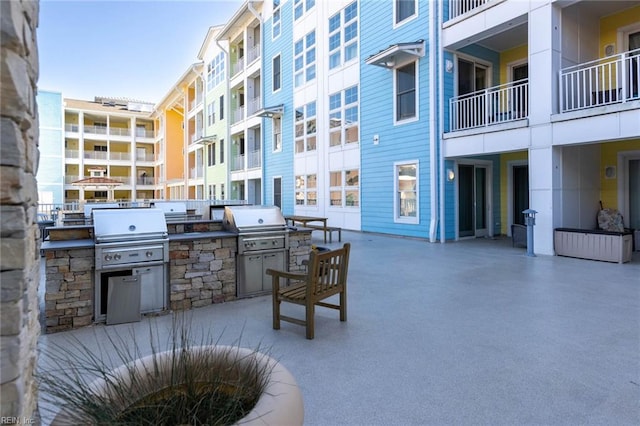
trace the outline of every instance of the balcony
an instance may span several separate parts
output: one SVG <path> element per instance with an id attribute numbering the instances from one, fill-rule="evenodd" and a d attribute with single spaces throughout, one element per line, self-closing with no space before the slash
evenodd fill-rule
<path id="1" fill-rule="evenodd" d="M 109 159 L 115 161 L 130 161 L 131 159 L 131 154 L 128 152 L 109 152 Z"/>
<path id="2" fill-rule="evenodd" d="M 449 2 L 450 8 L 449 19 L 453 19 L 459 16 L 467 13 L 484 5 L 485 4 L 496 0 L 452 0 Z"/>
<path id="3" fill-rule="evenodd" d="M 249 153 L 248 158 L 248 166 L 247 164 L 248 169 L 260 168 L 261 166 L 261 150 L 254 150 Z"/>
<path id="4" fill-rule="evenodd" d="M 586 109 L 605 105 L 623 103 L 640 99 L 640 49 L 634 50 L 569 67 L 560 71 L 560 113 Z"/>
<path id="5" fill-rule="evenodd" d="M 252 47 L 248 50 L 247 55 L 247 63 L 250 64 L 252 63 L 260 57 L 261 52 L 259 42 Z"/>
<path id="6" fill-rule="evenodd" d="M 105 151 L 85 151 L 84 154 L 84 159 L 95 160 L 105 160 L 105 162 L 108 158 L 108 153 Z"/>
<path id="7" fill-rule="evenodd" d="M 238 108 L 237 108 L 232 111 L 232 124 L 235 124 L 244 120 L 244 107 L 242 106 Z"/>
<path id="8" fill-rule="evenodd" d="M 80 157 L 79 150 L 69 149 L 65 149 L 65 159 L 79 159 Z"/>
<path id="9" fill-rule="evenodd" d="M 137 178 L 137 185 L 155 185 L 156 183 L 156 178 L 152 176 L 142 176 Z"/>
<path id="10" fill-rule="evenodd" d="M 201 132 L 197 132 L 195 133 L 190 135 L 189 138 L 189 142 L 190 144 L 194 144 L 194 143 L 202 138 L 202 134 Z"/>
<path id="11" fill-rule="evenodd" d="M 156 159 L 156 155 L 152 153 L 147 153 L 143 154 L 139 153 L 136 156 L 136 161 L 141 162 L 154 162 Z"/>
<path id="12" fill-rule="evenodd" d="M 122 136 L 126 137 L 131 136 L 131 130 L 127 128 L 123 128 L 111 127 L 109 129 L 109 135 L 114 136 Z"/>
<path id="13" fill-rule="evenodd" d="M 233 77 L 235 76 L 244 70 L 244 57 L 240 57 L 237 62 L 233 63 L 231 68 L 232 68 L 231 76 Z"/>
<path id="14" fill-rule="evenodd" d="M 199 179 L 203 178 L 203 168 L 201 167 L 194 167 L 196 168 L 191 168 L 189 172 L 189 178 L 192 179 Z"/>
<path id="15" fill-rule="evenodd" d="M 155 133 L 153 130 L 149 130 L 140 128 L 137 128 L 135 134 L 136 137 L 143 138 L 153 138 L 155 137 Z"/>
<path id="16" fill-rule="evenodd" d="M 528 117 L 528 105 L 529 83 L 527 78 L 518 81 L 488 88 L 483 90 L 455 97 L 450 100 L 449 131 L 457 131 L 493 125 L 505 123 L 523 119 Z"/>
<path id="17" fill-rule="evenodd" d="M 261 109 L 261 98 L 262 97 L 258 96 L 248 101 L 247 108 L 247 116 L 250 116 L 254 114 Z"/>
<path id="18" fill-rule="evenodd" d="M 65 124 L 65 130 L 66 132 L 77 133 L 79 132 L 79 125 L 77 124 Z"/>
<path id="19" fill-rule="evenodd" d="M 64 183 L 68 185 L 71 184 L 76 181 L 80 180 L 82 178 L 78 175 L 65 175 L 64 178 Z"/>
<path id="20" fill-rule="evenodd" d="M 245 156 L 243 155 L 237 155 L 232 158 L 231 165 L 231 171 L 239 171 L 244 169 L 244 162 Z"/>
<path id="21" fill-rule="evenodd" d="M 88 125 L 90 126 L 84 126 L 84 133 L 88 134 L 107 135 L 107 127 L 105 126 L 92 126 Z"/>

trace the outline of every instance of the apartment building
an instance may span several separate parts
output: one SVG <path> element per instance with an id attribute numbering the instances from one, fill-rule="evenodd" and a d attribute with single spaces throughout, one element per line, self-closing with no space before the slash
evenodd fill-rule
<path id="1" fill-rule="evenodd" d="M 157 198 L 242 199 L 254 204 L 279 205 L 284 213 L 327 217 L 333 226 L 443 241 L 511 234 L 511 225 L 524 223 L 523 209 L 536 209 L 535 246 L 538 253 L 553 254 L 553 228 L 595 228 L 599 204 L 622 211 L 627 228 L 640 228 L 640 1 L 579 0 L 575 1 L 464 0 L 420 1 L 416 0 L 366 1 L 265 0 L 244 2 L 227 24 L 209 28 L 197 57 L 150 115 L 96 100 L 93 112 L 73 103 L 65 107 L 65 180 L 87 176 L 89 166 L 105 167 L 109 177 L 125 180 L 113 191 L 118 198 L 154 195 L 136 184 L 142 170 L 154 178 Z M 148 166 L 136 158 L 129 166 L 119 164 L 127 155 L 158 155 L 159 161 Z M 68 198 L 96 197 L 95 191 L 64 185 Z M 136 134 L 143 129 L 157 131 L 150 141 Z M 135 176 L 129 188 L 124 181 Z"/>
<path id="2" fill-rule="evenodd" d="M 263 182 L 262 166 L 263 154 L 263 141 L 262 118 L 259 114 L 262 109 L 262 47 L 262 1 L 246 1 L 236 12 L 216 36 L 216 40 L 228 46 L 227 63 L 229 93 L 227 97 L 228 113 L 228 139 L 230 143 L 228 151 L 230 188 L 228 195 L 230 199 L 246 200 L 252 204 L 262 204 Z"/>
<path id="3" fill-rule="evenodd" d="M 153 199 L 156 195 L 157 183 L 157 147 L 155 140 L 154 123 L 150 116 L 153 110 L 153 104 L 121 98 L 96 97 L 93 101 L 67 99 L 63 99 L 64 129 L 64 185 L 64 202 Z"/>
<path id="4" fill-rule="evenodd" d="M 510 233 L 510 224 L 523 222 L 522 210 L 529 207 L 537 211 L 535 233 L 536 252 L 553 254 L 553 229 L 559 227 L 595 229 L 600 202 L 623 213 L 626 227 L 640 227 L 640 181 L 638 177 L 640 162 L 640 97 L 638 89 L 640 78 L 640 1 L 549 1 L 525 2 L 504 0 L 468 1 L 451 0 L 440 4 L 443 21 L 440 29 L 443 54 L 441 85 L 444 98 L 440 107 L 444 130 L 441 145 L 445 165 L 442 183 L 449 177 L 452 184 L 442 192 L 442 227 L 450 239 Z"/>

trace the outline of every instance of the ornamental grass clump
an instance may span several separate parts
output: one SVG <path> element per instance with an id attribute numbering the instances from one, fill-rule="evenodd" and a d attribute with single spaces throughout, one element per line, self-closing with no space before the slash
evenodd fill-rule
<path id="1" fill-rule="evenodd" d="M 54 420 L 54 424 L 165 425 L 226 425 L 236 423 L 251 411 L 266 388 L 273 366 L 273 362 L 264 362 L 270 357 L 256 350 L 249 350 L 237 346 L 223 346 L 209 337 L 201 338 L 196 344 L 185 322 L 174 320 L 166 350 L 161 350 L 158 331 L 150 327 L 148 346 L 131 329 L 128 338 L 107 330 L 104 345 L 96 335 L 97 351 L 74 337 L 68 345 L 56 345 L 45 355 L 48 359 L 38 376 L 42 398 L 56 410 L 63 407 Z M 148 348 L 145 356 L 143 347 Z"/>

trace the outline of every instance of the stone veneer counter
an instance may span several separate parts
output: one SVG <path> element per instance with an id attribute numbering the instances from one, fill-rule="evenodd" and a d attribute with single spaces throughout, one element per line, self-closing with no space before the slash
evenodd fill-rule
<path id="1" fill-rule="evenodd" d="M 169 299 L 167 311 L 180 311 L 236 299 L 236 268 L 237 234 L 221 230 L 221 221 L 202 221 L 190 223 L 168 224 L 169 236 L 169 261 L 167 275 L 169 290 Z M 46 264 L 45 319 L 47 332 L 55 332 L 87 326 L 93 323 L 94 306 L 95 242 L 91 239 L 47 241 L 41 245 Z M 306 270 L 303 261 L 308 258 L 311 245 L 311 230 L 301 229 L 289 232 L 289 271 L 298 272 Z"/>

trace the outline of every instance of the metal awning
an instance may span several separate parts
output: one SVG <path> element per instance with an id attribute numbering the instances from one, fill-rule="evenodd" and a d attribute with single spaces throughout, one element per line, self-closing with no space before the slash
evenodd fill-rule
<path id="1" fill-rule="evenodd" d="M 271 118 L 278 116 L 282 116 L 284 112 L 284 106 L 285 105 L 281 104 L 275 106 L 265 107 L 261 109 L 256 112 L 256 115 L 260 117 Z"/>
<path id="2" fill-rule="evenodd" d="M 424 56 L 425 52 L 424 43 L 422 39 L 415 42 L 399 43 L 391 45 L 388 48 L 368 57 L 365 61 L 366 64 L 379 66 L 390 69 L 397 68 Z"/>

